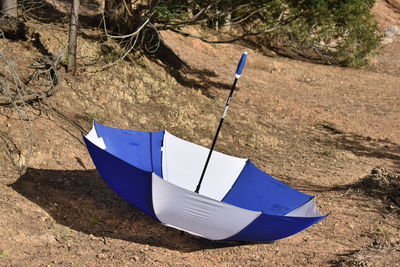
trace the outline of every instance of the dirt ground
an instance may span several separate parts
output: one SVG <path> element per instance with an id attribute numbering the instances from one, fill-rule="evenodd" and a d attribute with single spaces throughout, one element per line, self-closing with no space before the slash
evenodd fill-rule
<path id="1" fill-rule="evenodd" d="M 0 106 L 0 266 L 144 266 L 297 266 L 302 265 L 363 266 L 396 266 L 400 259 L 400 92 L 400 71 L 399 67 L 400 39 L 384 46 L 371 67 L 364 69 L 352 69 L 307 63 L 279 57 L 266 57 L 260 52 L 235 44 L 211 45 L 167 31 L 162 33 L 163 40 L 173 50 L 162 56 L 140 57 L 133 62 L 126 60 L 104 70 L 105 65 L 115 59 L 112 54 L 119 49 L 112 41 L 106 42 L 99 37 L 100 31 L 85 23 L 79 36 L 79 75 L 72 77 L 60 68 L 62 86 L 54 95 L 38 103 L 19 108 Z M 108 188 L 97 173 L 80 135 L 90 129 L 92 120 L 114 127 L 151 131 L 165 129 L 182 138 L 206 146 L 210 145 L 231 84 L 238 59 L 243 51 L 248 51 L 249 57 L 217 144 L 217 150 L 236 156 L 251 158 L 258 167 L 300 191 L 316 196 L 321 213 L 329 215 L 326 219 L 303 232 L 284 240 L 266 244 L 210 242 L 161 225 L 126 203 Z M 67 30 L 62 23 L 38 23 L 31 21 L 29 25 L 36 37 L 21 43 L 0 38 L 0 49 L 23 80 L 33 71 L 28 66 L 44 53 L 59 55 L 67 42 Z M 17 169 L 27 164 L 26 172 L 21 175 Z M 5 65 L 0 67 L 0 79 L 6 70 Z M 391 20 L 388 25 L 399 25 L 399 20 Z M 396 13 L 392 7 L 390 15 L 395 19 Z M 387 5 L 390 1 L 377 2 Z"/>

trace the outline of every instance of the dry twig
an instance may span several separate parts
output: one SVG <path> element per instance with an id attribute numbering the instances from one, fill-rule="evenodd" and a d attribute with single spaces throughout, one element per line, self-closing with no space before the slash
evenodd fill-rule
<path id="1" fill-rule="evenodd" d="M 0 49 L 0 60 L 3 72 L 0 72 L 0 105 L 13 108 L 19 116 L 19 120 L 23 125 L 26 137 L 22 144 L 27 146 L 25 156 L 23 155 L 22 150 L 18 148 L 7 133 L 3 132 L 0 133 L 0 138 L 5 145 L 6 152 L 14 166 L 22 173 L 24 173 L 31 157 L 32 151 L 32 144 L 34 137 L 33 127 L 31 118 L 28 113 L 29 103 L 36 101 L 40 101 L 56 92 L 60 87 L 60 79 L 57 71 L 58 59 L 54 60 L 47 59 L 39 61 L 33 66 L 34 72 L 24 82 L 21 78 L 16 68 L 18 65 L 6 55 L 15 53 L 13 52 Z M 0 43 L 5 41 L 4 35 L 0 30 Z M 45 90 L 34 90 L 31 86 L 42 88 L 49 87 Z M 6 49 L 8 48 L 13 49 L 5 44 L 0 47 Z M 38 85 L 33 85 L 34 82 L 42 82 Z"/>
<path id="2" fill-rule="evenodd" d="M 114 61 L 102 67 L 94 72 L 102 71 L 111 67 L 117 64 L 125 59 L 135 48 L 140 47 L 144 47 L 145 51 L 149 53 L 153 53 L 156 52 L 160 45 L 161 41 L 161 36 L 156 28 L 150 21 L 152 14 L 150 14 L 148 18 L 136 29 L 131 33 L 122 35 L 118 35 L 110 34 L 108 31 L 105 16 L 103 11 L 102 17 L 103 16 L 102 20 L 105 36 L 112 39 L 121 39 L 123 44 L 125 44 L 124 51 L 123 55 Z"/>

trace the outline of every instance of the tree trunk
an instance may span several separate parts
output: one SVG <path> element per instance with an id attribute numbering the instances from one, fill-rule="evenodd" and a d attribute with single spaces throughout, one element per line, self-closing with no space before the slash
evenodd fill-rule
<path id="1" fill-rule="evenodd" d="M 229 12 L 224 18 L 224 25 L 225 27 L 224 26 L 225 31 L 230 31 L 231 29 L 231 12 Z"/>
<path id="2" fill-rule="evenodd" d="M 18 4 L 17 0 L 2 0 L 1 4 L 2 8 L 2 12 L 3 11 L 5 15 L 7 15 L 11 17 L 17 17 L 18 15 L 17 8 Z"/>
<path id="3" fill-rule="evenodd" d="M 215 11 L 216 17 L 214 22 L 215 30 L 218 31 L 219 29 L 219 14 L 220 12 L 217 5 Z"/>
<path id="4" fill-rule="evenodd" d="M 77 31 L 78 23 L 79 11 L 80 1 L 78 0 L 73 0 L 71 10 L 70 28 L 69 31 L 68 53 L 68 71 L 75 75 L 76 71 L 76 62 L 77 40 Z"/>

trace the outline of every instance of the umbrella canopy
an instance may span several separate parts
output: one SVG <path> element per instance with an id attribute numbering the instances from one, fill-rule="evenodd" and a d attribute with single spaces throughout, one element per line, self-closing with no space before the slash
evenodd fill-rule
<path id="1" fill-rule="evenodd" d="M 206 159 L 209 149 L 178 138 L 166 131 L 152 132 L 143 132 L 113 128 L 94 123 L 92 130 L 84 138 L 88 150 L 99 173 L 110 187 L 124 199 L 163 224 L 199 236 L 213 240 L 268 242 L 288 237 L 306 229 L 324 218 L 317 209 L 314 197 L 300 192 L 273 178 L 259 169 L 248 159 L 234 157 L 218 152 L 213 153 L 199 193 L 194 192 Z"/>

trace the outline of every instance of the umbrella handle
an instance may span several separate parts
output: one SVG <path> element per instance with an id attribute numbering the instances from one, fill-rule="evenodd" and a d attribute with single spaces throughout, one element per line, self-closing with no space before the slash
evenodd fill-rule
<path id="1" fill-rule="evenodd" d="M 247 58 L 248 53 L 246 52 L 244 52 L 241 57 L 236 70 L 235 77 L 237 79 L 239 79 L 242 73 L 242 71 L 245 65 Z"/>
<path id="2" fill-rule="evenodd" d="M 239 79 L 241 75 L 246 62 L 247 57 L 248 53 L 244 52 L 241 57 L 238 64 L 235 74 L 235 79 L 233 84 L 229 95 L 226 101 L 225 108 L 220 120 L 218 127 L 211 146 L 207 159 L 197 186 L 195 190 L 196 193 L 199 193 L 200 188 L 207 168 L 208 164 L 218 137 L 221 128 L 225 117 L 228 111 L 230 103 L 232 99 L 236 84 Z"/>

